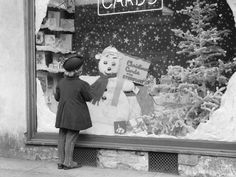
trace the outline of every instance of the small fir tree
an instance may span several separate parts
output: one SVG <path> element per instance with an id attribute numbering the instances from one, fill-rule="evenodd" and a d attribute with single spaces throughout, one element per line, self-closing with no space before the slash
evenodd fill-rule
<path id="1" fill-rule="evenodd" d="M 215 91 L 218 86 L 226 84 L 228 80 L 225 73 L 232 71 L 235 66 L 235 62 L 229 62 L 225 64 L 219 57 L 225 57 L 226 51 L 219 46 L 218 42 L 223 39 L 223 35 L 227 35 L 229 32 L 229 30 L 219 30 L 215 27 L 211 25 L 210 20 L 216 16 L 215 10 L 218 4 L 208 4 L 204 1 L 196 0 L 193 5 L 179 11 L 178 12 L 185 15 L 189 16 L 190 28 L 189 30 L 185 31 L 181 29 L 175 29 L 171 30 L 179 37 L 183 39 L 178 44 L 179 50 L 176 54 L 185 54 L 190 55 L 192 59 L 188 61 L 189 65 L 188 69 L 188 73 L 183 81 L 183 82 L 192 83 L 200 85 L 204 96 L 206 96 L 208 90 Z M 226 75 L 228 76 L 231 74 Z"/>
<path id="2" fill-rule="evenodd" d="M 192 59 L 188 61 L 189 65 L 189 75 L 187 76 L 190 80 L 186 82 L 190 82 L 193 77 L 194 79 L 193 83 L 200 85 L 204 96 L 207 94 L 208 89 L 215 91 L 218 86 L 227 84 L 228 78 L 224 75 L 229 71 L 224 70 L 230 66 L 231 68 L 235 67 L 235 62 L 230 62 L 226 64 L 218 58 L 221 57 L 225 57 L 226 51 L 219 46 L 218 43 L 222 39 L 223 35 L 228 35 L 229 31 L 227 30 L 219 30 L 215 27 L 211 25 L 210 20 L 216 16 L 215 10 L 218 4 L 208 4 L 204 1 L 196 0 L 193 5 L 179 11 L 179 13 L 189 16 L 190 28 L 189 30 L 185 31 L 181 29 L 172 29 L 176 36 L 182 38 L 182 41 L 178 43 L 179 50 L 176 54 L 185 54 L 190 55 Z"/>
<path id="3" fill-rule="evenodd" d="M 209 21 L 215 16 L 215 9 L 217 6 L 217 4 L 208 4 L 204 1 L 196 0 L 193 4 L 193 6 L 188 7 L 177 12 L 190 16 L 189 20 L 191 24 L 190 30 L 184 31 L 181 29 L 175 29 L 171 30 L 175 33 L 175 35 L 183 39 L 177 46 L 181 49 L 176 53 L 181 54 L 187 54 L 193 57 L 193 59 L 189 61 L 191 67 L 196 67 L 203 66 L 210 67 L 217 62 L 217 56 L 225 56 L 226 52 L 225 50 L 218 46 L 218 41 L 222 39 L 222 35 L 228 34 L 229 30 L 219 30 L 218 31 L 216 27 L 212 27 Z"/>

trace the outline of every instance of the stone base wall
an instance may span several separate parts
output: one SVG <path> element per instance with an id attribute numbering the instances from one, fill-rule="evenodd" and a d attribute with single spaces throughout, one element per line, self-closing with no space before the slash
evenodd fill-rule
<path id="1" fill-rule="evenodd" d="M 126 169 L 137 170 L 144 171 L 148 171 L 148 153 L 146 152 L 139 152 L 129 151 L 111 150 L 99 150 L 98 153 L 98 160 L 97 162 L 99 167 L 107 168 Z"/>
<path id="2" fill-rule="evenodd" d="M 191 155 L 179 154 L 178 158 L 178 162 L 179 166 L 178 170 L 181 176 L 194 177 L 236 177 L 236 158 L 232 158 L 218 157 L 207 156 Z"/>

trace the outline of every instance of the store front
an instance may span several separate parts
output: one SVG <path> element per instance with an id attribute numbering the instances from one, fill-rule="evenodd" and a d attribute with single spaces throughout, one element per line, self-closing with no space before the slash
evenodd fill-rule
<path id="1" fill-rule="evenodd" d="M 180 2 L 168 0 L 160 1 L 75 1 L 52 0 L 43 2 L 27 1 L 26 6 L 28 17 L 33 17 L 34 12 L 37 18 L 28 18 L 27 29 L 27 69 L 29 73 L 27 80 L 28 92 L 27 102 L 28 106 L 27 133 L 27 145 L 36 145 L 56 146 L 58 130 L 54 127 L 57 108 L 57 103 L 53 95 L 57 83 L 63 76 L 62 64 L 69 55 L 76 53 L 86 58 L 81 78 L 91 85 L 98 81 L 102 73 L 108 76 L 107 84 L 101 99 L 88 103 L 89 110 L 92 118 L 93 127 L 82 132 L 77 143 L 77 147 L 92 152 L 96 152 L 105 150 L 143 153 L 147 155 L 148 170 L 158 170 L 156 164 L 161 155 L 164 161 L 169 158 L 174 167 L 170 169 L 159 170 L 163 172 L 178 173 L 181 169 L 181 165 L 185 156 L 230 158 L 236 160 L 236 115 L 233 108 L 236 95 L 232 92 L 236 86 L 235 81 L 235 46 L 236 29 L 232 12 L 227 2 L 209 1 L 209 5 L 195 1 Z M 34 29 L 34 25 L 36 29 L 36 35 Z"/>

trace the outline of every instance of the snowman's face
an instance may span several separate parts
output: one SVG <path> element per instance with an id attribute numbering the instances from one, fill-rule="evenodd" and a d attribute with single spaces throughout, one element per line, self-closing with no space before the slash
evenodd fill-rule
<path id="1" fill-rule="evenodd" d="M 105 53 L 100 56 L 99 67 L 99 71 L 105 75 L 116 74 L 118 72 L 120 57 L 119 58 L 118 54 L 114 53 Z"/>

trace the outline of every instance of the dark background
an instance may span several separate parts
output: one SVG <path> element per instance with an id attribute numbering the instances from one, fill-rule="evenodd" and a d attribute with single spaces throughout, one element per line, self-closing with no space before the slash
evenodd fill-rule
<path id="1" fill-rule="evenodd" d="M 102 16 L 97 16 L 97 5 L 77 6 L 75 10 L 75 31 L 73 45 L 73 50 L 75 50 L 85 57 L 86 60 L 83 74 L 98 75 L 97 62 L 95 59 L 95 55 L 102 52 L 104 48 L 111 46 L 109 45 L 116 47 L 119 51 L 148 60 L 152 62 L 149 72 L 157 78 L 166 73 L 166 70 L 169 65 L 176 65 L 187 66 L 186 60 L 191 59 L 187 56 L 175 54 L 178 50 L 177 45 L 179 40 L 170 29 L 180 28 L 184 30 L 190 29 L 190 24 L 188 20 L 188 16 L 176 13 L 176 11 L 191 5 L 195 0 L 164 0 L 164 6 L 172 11 L 173 15 L 164 14 L 160 11 L 143 12 L 137 13 Z M 225 57 L 221 57 L 222 60 L 227 61 L 232 60 L 236 55 L 236 30 L 232 12 L 226 1 L 227 0 L 206 0 L 207 3 L 217 3 L 216 14 L 215 18 L 212 19 L 210 23 L 219 30 L 227 29 L 230 30 L 230 34 L 224 36 L 223 40 L 219 41 L 219 45 L 227 52 Z"/>

